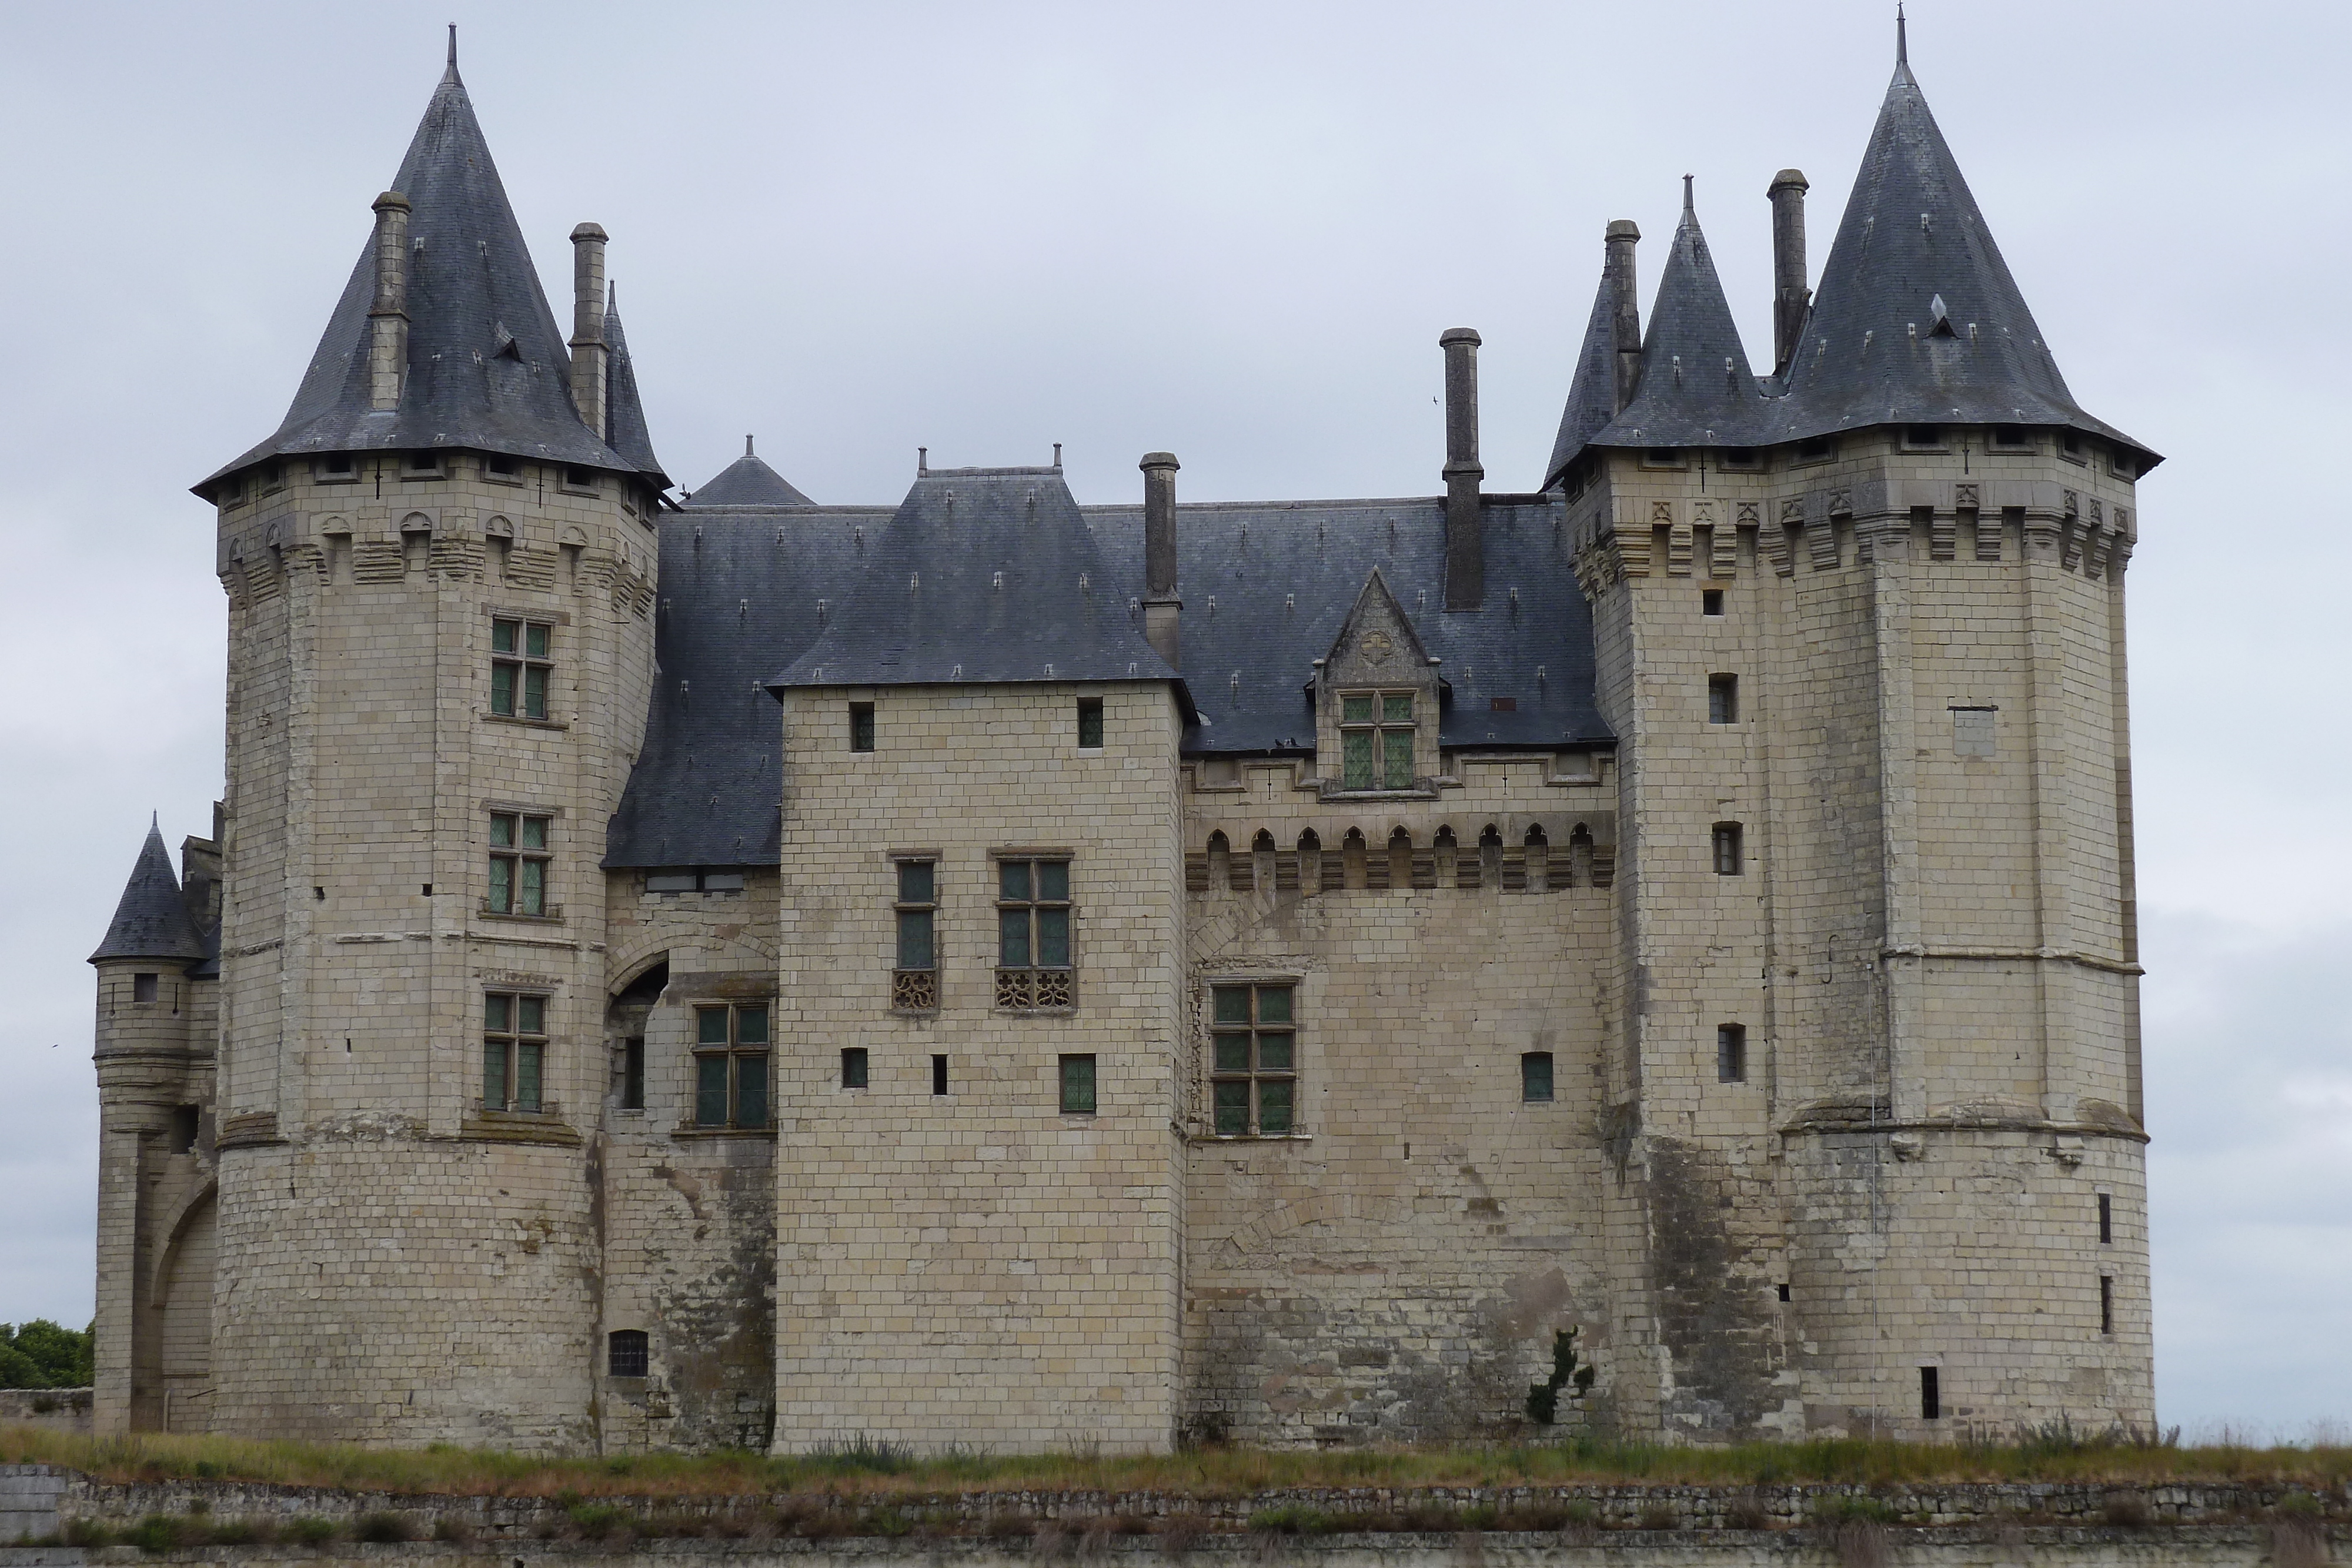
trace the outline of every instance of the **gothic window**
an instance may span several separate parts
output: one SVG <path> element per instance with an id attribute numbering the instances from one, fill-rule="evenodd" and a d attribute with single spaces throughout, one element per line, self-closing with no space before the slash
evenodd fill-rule
<path id="1" fill-rule="evenodd" d="M 1342 788 L 1349 789 L 1408 789 L 1413 786 L 1414 749 L 1414 695 L 1410 692 L 1343 694 L 1341 703 Z"/>
<path id="2" fill-rule="evenodd" d="M 999 860 L 999 947 L 995 977 L 995 1006 L 1003 1009 L 1069 1008 L 1074 1004 L 1072 974 L 1070 864 L 1066 859 L 1003 859 Z"/>
<path id="3" fill-rule="evenodd" d="M 1215 1133 L 1220 1136 L 1286 1135 L 1294 1131 L 1297 1080 L 1293 984 L 1284 983 L 1235 983 L 1213 986 L 1213 1093 Z"/>
<path id="4" fill-rule="evenodd" d="M 936 863 L 929 859 L 908 859 L 897 862 L 896 953 L 891 1003 L 894 1011 L 933 1012 L 939 1006 L 938 969 L 936 946 Z"/>
<path id="5" fill-rule="evenodd" d="M 707 1128 L 761 1129 L 769 1125 L 770 1011 L 766 1003 L 706 1006 L 697 1009 L 695 1126 Z"/>
<path id="6" fill-rule="evenodd" d="M 491 712 L 495 715 L 543 720 L 548 717 L 548 694 L 551 671 L 551 624 L 517 619 L 493 618 L 492 629 Z"/>
<path id="7" fill-rule="evenodd" d="M 492 991 L 485 996 L 482 1104 L 485 1110 L 536 1113 L 543 1110 L 542 1083 L 547 1035 L 545 1021 L 547 996 Z"/>
<path id="8" fill-rule="evenodd" d="M 551 818 L 510 811 L 490 813 L 490 848 L 487 910 L 490 915 L 546 915 Z"/>

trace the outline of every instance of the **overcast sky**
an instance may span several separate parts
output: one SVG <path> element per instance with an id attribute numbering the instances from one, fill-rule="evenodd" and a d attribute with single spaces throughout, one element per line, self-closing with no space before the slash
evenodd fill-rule
<path id="1" fill-rule="evenodd" d="M 15 590 L 0 627 L 0 806 L 14 827 L 1 901 L 0 1320 L 90 1317 L 96 1124 L 88 966 L 153 810 L 171 842 L 206 830 L 221 775 L 224 600 L 213 575 L 213 516 L 185 487 L 276 427 L 440 70 L 445 21 L 459 22 L 464 74 L 520 221 L 561 305 L 574 223 L 602 222 L 657 451 L 682 485 L 699 485 L 759 434 L 761 454 L 821 502 L 895 502 L 925 444 L 941 464 L 1043 462 L 1060 440 L 1081 501 L 1134 500 L 1142 451 L 1175 450 L 1186 499 L 1428 495 L 1441 488 L 1440 330 L 1479 329 L 1489 486 L 1531 487 L 1549 452 L 1612 218 L 1641 224 L 1645 305 L 1687 172 L 1752 359 L 1769 360 L 1768 181 L 1789 164 L 1810 175 L 1815 277 L 1891 69 L 1891 5 L 1868 3 L 956 5 L 82 4 L 0 4 L 0 513 Z M 2348 408 L 2347 8 L 2335 5 L 1916 0 L 1913 67 L 2080 402 L 2170 459 L 2145 481 L 2129 584 L 2161 1419 L 2300 1437 L 2352 1414 L 2352 1040 L 2347 1040 L 2347 541 L 2340 486 Z"/>

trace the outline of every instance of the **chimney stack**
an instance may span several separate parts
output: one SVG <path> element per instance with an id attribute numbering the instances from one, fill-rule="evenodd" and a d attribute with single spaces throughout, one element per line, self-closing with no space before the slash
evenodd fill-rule
<path id="1" fill-rule="evenodd" d="M 583 420 L 601 440 L 606 436 L 607 349 L 604 335 L 606 231 L 594 223 L 583 223 L 573 229 L 575 298 L 574 329 L 570 343 L 572 400 Z"/>
<path id="2" fill-rule="evenodd" d="M 1639 385 L 1641 364 L 1641 337 L 1635 269 L 1635 246 L 1641 237 L 1636 225 L 1630 220 L 1614 220 L 1606 226 L 1604 272 L 1614 300 L 1612 336 L 1616 355 L 1614 413 L 1621 413 L 1633 402 Z"/>
<path id="3" fill-rule="evenodd" d="M 409 255 L 407 235 L 412 204 L 398 191 L 385 191 L 374 201 L 375 226 L 373 252 L 375 280 L 373 303 L 370 312 L 370 406 L 375 411 L 394 411 L 399 407 L 406 363 L 409 320 L 405 308 Z"/>
<path id="4" fill-rule="evenodd" d="M 1809 301 L 1803 203 L 1809 183 L 1800 170 L 1785 169 L 1777 173 L 1768 191 L 1773 215 L 1775 373 L 1785 372 L 1796 350 Z"/>
<path id="5" fill-rule="evenodd" d="M 1483 530 L 1479 495 L 1484 471 L 1479 460 L 1476 352 L 1482 340 L 1475 329 L 1458 328 L 1446 330 L 1439 339 L 1445 363 L 1446 462 L 1443 472 L 1445 484 L 1445 607 L 1449 610 L 1475 610 L 1482 607 L 1484 588 Z"/>
<path id="6" fill-rule="evenodd" d="M 1145 455 L 1139 465 L 1145 476 L 1145 592 L 1143 602 L 1145 639 L 1171 668 L 1180 668 L 1180 616 L 1182 601 L 1177 597 L 1178 570 L 1175 526 L 1175 476 L 1180 465 L 1172 453 L 1157 452 Z"/>

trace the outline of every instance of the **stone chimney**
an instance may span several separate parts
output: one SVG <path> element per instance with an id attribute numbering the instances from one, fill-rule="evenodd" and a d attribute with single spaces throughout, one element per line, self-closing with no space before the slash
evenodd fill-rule
<path id="1" fill-rule="evenodd" d="M 570 340 L 572 400 L 583 420 L 601 440 L 606 435 L 607 350 L 604 329 L 606 231 L 593 222 L 578 225 L 570 236 L 574 248 L 575 311 L 573 333 Z"/>
<path id="2" fill-rule="evenodd" d="M 1616 362 L 1614 412 L 1621 414 L 1633 401 L 1640 381 L 1642 349 L 1635 269 L 1635 247 L 1641 236 L 1634 222 L 1616 219 L 1608 225 L 1605 234 L 1605 276 L 1614 299 L 1612 331 Z"/>
<path id="3" fill-rule="evenodd" d="M 1775 372 L 1785 371 L 1796 349 L 1810 297 L 1807 282 L 1806 241 L 1804 224 L 1804 195 L 1809 186 L 1805 176 L 1797 169 L 1785 169 L 1777 173 L 1768 191 L 1773 216 Z"/>
<path id="4" fill-rule="evenodd" d="M 406 366 L 409 319 L 406 310 L 410 201 L 398 191 L 385 191 L 372 204 L 375 217 L 373 253 L 375 282 L 373 302 L 370 313 L 370 407 L 376 411 L 395 411 L 399 406 Z"/>
<path id="5" fill-rule="evenodd" d="M 1145 639 L 1171 668 L 1181 669 L 1180 617 L 1182 601 L 1177 596 L 1178 565 L 1175 523 L 1175 476 L 1180 465 L 1172 453 L 1147 453 L 1139 465 L 1145 476 L 1145 592 L 1143 602 Z"/>
<path id="6" fill-rule="evenodd" d="M 1474 610 L 1482 607 L 1484 584 L 1483 530 L 1479 495 L 1484 471 L 1479 460 L 1476 353 L 1482 340 L 1475 330 L 1458 327 L 1441 334 L 1440 344 L 1444 355 L 1446 460 L 1443 473 L 1445 484 L 1445 609 Z"/>

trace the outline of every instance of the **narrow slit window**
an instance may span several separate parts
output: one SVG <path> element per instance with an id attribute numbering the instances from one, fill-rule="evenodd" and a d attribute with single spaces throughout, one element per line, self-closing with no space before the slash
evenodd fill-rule
<path id="1" fill-rule="evenodd" d="M 1746 1031 L 1742 1024 L 1722 1024 L 1717 1029 L 1717 1071 L 1719 1082 L 1729 1083 L 1746 1082 L 1747 1077 Z"/>
<path id="2" fill-rule="evenodd" d="M 2100 1278 L 2100 1332 L 2103 1335 L 2114 1333 L 2114 1278 L 2103 1274 Z"/>
<path id="3" fill-rule="evenodd" d="M 551 665 L 551 624 L 516 619 L 493 618 L 490 710 L 495 716 L 547 720 Z"/>
<path id="4" fill-rule="evenodd" d="M 769 1126 L 770 1010 L 766 1003 L 708 1006 L 697 1009 L 695 1125 L 700 1128 L 757 1130 Z"/>
<path id="5" fill-rule="evenodd" d="M 1744 874 L 1742 826 L 1736 822 L 1720 822 L 1714 825 L 1712 831 L 1712 857 L 1715 873 L 1722 876 L 1735 876 Z"/>
<path id="6" fill-rule="evenodd" d="M 1064 1114 L 1094 1114 L 1097 1110 L 1097 1057 L 1093 1054 L 1064 1054 L 1059 1057 L 1059 1110 Z"/>
<path id="7" fill-rule="evenodd" d="M 934 1096 L 946 1096 L 949 1092 L 949 1056 L 942 1054 L 933 1054 L 931 1058 L 931 1092 Z"/>
<path id="8" fill-rule="evenodd" d="M 937 1010 L 939 995 L 936 943 L 936 864 L 929 860 L 911 860 L 897 862 L 896 947 L 891 1001 L 894 1011 L 928 1012 Z"/>
<path id="9" fill-rule="evenodd" d="M 1286 983 L 1218 985 L 1212 988 L 1213 1099 L 1215 1133 L 1222 1136 L 1286 1136 L 1294 1131 L 1297 1085 L 1294 988 Z"/>
<path id="10" fill-rule="evenodd" d="M 648 1375 L 649 1361 L 649 1338 L 646 1331 L 621 1330 L 612 1332 L 608 1338 L 608 1375 L 612 1376 L 637 1378 Z"/>
<path id="11" fill-rule="evenodd" d="M 2112 1244 L 2113 1239 L 2111 1195 L 2102 1193 L 2097 1195 L 2098 1239 L 2103 1246 Z"/>
<path id="12" fill-rule="evenodd" d="M 1100 749 L 1104 743 L 1104 705 L 1102 699 L 1080 699 L 1076 705 L 1077 745 L 1081 749 Z"/>
<path id="13" fill-rule="evenodd" d="M 845 1089 L 864 1089 L 869 1087 L 869 1055 L 867 1048 L 845 1048 L 841 1052 L 841 1086 Z"/>
<path id="14" fill-rule="evenodd" d="M 1526 1052 L 1520 1057 L 1522 1101 L 1528 1103 L 1549 1103 L 1554 1100 L 1554 1061 L 1551 1052 Z"/>
<path id="15" fill-rule="evenodd" d="M 871 703 L 852 703 L 848 705 L 851 751 L 855 753 L 870 753 L 876 751 L 876 729 L 875 705 Z"/>
<path id="16" fill-rule="evenodd" d="M 1924 1366 L 1919 1369 L 1921 1416 L 1925 1420 L 1936 1420 L 1941 1417 L 1941 1405 L 1939 1381 L 1939 1369 L 1934 1366 Z"/>
<path id="17" fill-rule="evenodd" d="M 1713 725 L 1733 725 L 1738 720 L 1738 684 L 1737 674 L 1717 674 L 1708 676 L 1708 722 Z"/>
<path id="18" fill-rule="evenodd" d="M 491 992 L 485 996 L 482 1107 L 487 1111 L 539 1113 L 548 1108 L 542 1092 L 547 1032 L 545 1017 L 548 998 L 544 995 Z"/>
<path id="19" fill-rule="evenodd" d="M 645 1042 L 642 1037 L 632 1037 L 624 1044 L 621 1103 L 621 1109 L 642 1111 L 645 1107 Z"/>

